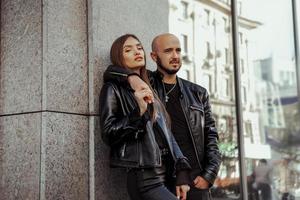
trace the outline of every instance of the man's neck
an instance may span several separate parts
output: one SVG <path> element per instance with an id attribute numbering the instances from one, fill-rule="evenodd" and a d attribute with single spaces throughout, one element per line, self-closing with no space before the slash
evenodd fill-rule
<path id="1" fill-rule="evenodd" d="M 161 71 L 159 72 L 163 74 L 163 82 L 169 84 L 175 84 L 177 80 L 176 77 L 177 77 L 176 74 L 169 74 L 161 70 L 157 70 L 159 71 Z"/>
<path id="2" fill-rule="evenodd" d="M 165 76 L 164 74 L 163 81 L 164 83 L 171 84 L 175 84 L 176 82 L 176 74 L 171 75 L 167 74 Z"/>

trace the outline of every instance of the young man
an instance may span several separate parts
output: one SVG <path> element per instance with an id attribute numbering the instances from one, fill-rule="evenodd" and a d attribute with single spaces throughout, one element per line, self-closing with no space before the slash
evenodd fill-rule
<path id="1" fill-rule="evenodd" d="M 179 78 L 176 74 L 182 66 L 181 55 L 181 49 L 179 40 L 175 35 L 167 33 L 156 36 L 152 43 L 152 48 L 151 57 L 157 64 L 157 71 L 153 72 L 148 72 L 151 85 L 155 90 L 160 99 L 165 105 L 171 119 L 171 128 L 176 140 L 184 155 L 188 158 L 192 168 L 190 173 L 192 185 L 187 197 L 188 200 L 209 199 L 209 187 L 212 186 L 217 175 L 221 161 L 221 158 L 218 147 L 218 135 L 214 120 L 212 116 L 211 108 L 208 94 L 205 88 L 183 79 Z M 143 87 L 143 84 L 136 84 L 139 78 L 137 75 L 126 70 L 111 66 L 106 71 L 103 78 L 124 83 L 128 82 L 133 89 L 137 90 Z M 134 80 L 135 84 L 130 80 Z"/>

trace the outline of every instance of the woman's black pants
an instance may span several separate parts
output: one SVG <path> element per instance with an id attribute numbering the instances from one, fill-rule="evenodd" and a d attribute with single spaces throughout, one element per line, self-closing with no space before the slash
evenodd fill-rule
<path id="1" fill-rule="evenodd" d="M 168 186 L 168 179 L 166 176 L 166 170 L 164 166 L 159 168 L 139 169 L 130 169 L 127 175 L 127 189 L 131 200 L 178 200 L 174 194 L 167 188 Z"/>

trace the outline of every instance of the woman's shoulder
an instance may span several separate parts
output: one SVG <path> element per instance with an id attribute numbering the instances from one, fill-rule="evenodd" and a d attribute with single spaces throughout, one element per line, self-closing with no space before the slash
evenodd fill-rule
<path id="1" fill-rule="evenodd" d="M 112 82 L 107 82 L 103 83 L 101 90 L 100 95 L 103 94 L 101 95 L 108 94 L 117 93 L 119 92 L 119 88 L 118 85 Z"/>

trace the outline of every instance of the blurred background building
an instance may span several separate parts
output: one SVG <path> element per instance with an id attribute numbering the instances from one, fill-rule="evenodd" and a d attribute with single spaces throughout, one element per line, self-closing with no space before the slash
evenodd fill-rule
<path id="1" fill-rule="evenodd" d="M 286 181 L 278 174 L 274 173 L 273 198 L 277 200 L 282 192 L 281 185 L 287 185 L 288 181 L 294 183 L 289 186 L 290 191 L 299 191 L 299 152 L 299 106 L 297 90 L 297 76 L 294 45 L 291 41 L 293 29 L 292 10 L 292 1 L 279 1 L 275 2 L 267 1 L 244 1 L 237 1 L 238 29 L 238 35 L 237 39 L 239 51 L 240 85 L 243 115 L 243 132 L 247 175 L 250 177 L 259 159 L 266 159 L 272 162 L 288 159 L 290 167 L 290 172 L 294 174 Z M 232 198 L 236 198 L 235 194 L 239 195 L 234 186 L 241 183 L 235 179 L 239 177 L 237 146 L 236 112 L 234 76 L 232 22 L 231 1 L 221 0 L 170 0 L 169 30 L 180 38 L 183 50 L 184 67 L 181 71 L 180 76 L 202 85 L 207 88 L 210 93 L 213 111 L 218 127 L 220 139 L 220 147 L 223 154 L 223 162 L 219 175 L 221 181 L 215 185 L 222 188 L 224 193 L 215 194 L 222 196 L 230 196 L 232 191 Z M 284 166 L 279 165 L 274 171 L 284 171 Z M 282 17 L 287 18 L 283 23 Z M 270 39 L 274 43 L 270 46 Z M 276 12 L 282 12 L 279 16 Z"/>

